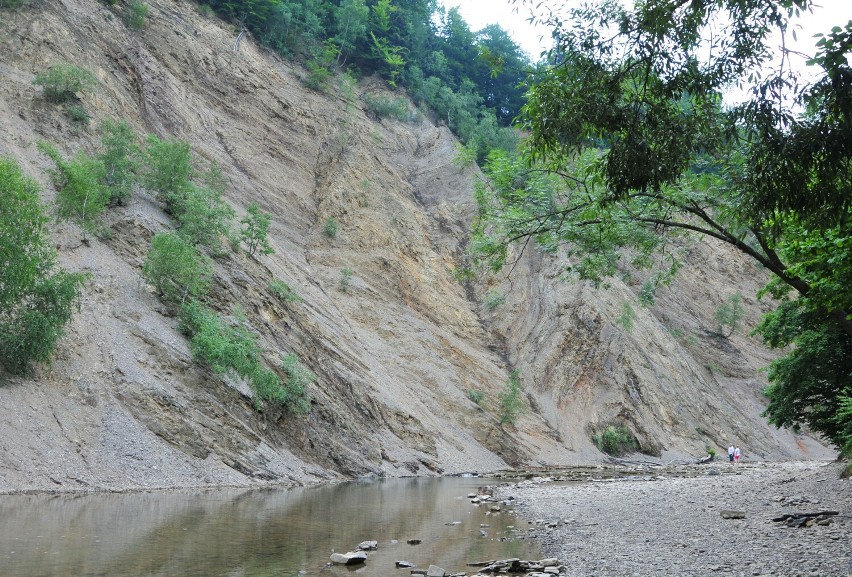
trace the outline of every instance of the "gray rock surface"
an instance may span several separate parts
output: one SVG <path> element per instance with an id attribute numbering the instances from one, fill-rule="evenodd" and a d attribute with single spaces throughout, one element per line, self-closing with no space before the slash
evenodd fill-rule
<path id="1" fill-rule="evenodd" d="M 502 487 L 501 494 L 517 496 L 516 513 L 522 518 L 569 519 L 555 528 L 532 526 L 525 537 L 540 539 L 545 553 L 556 557 L 568 568 L 567 577 L 628 577 L 652 575 L 701 576 L 813 575 L 838 577 L 852 574 L 852 481 L 838 479 L 838 465 L 814 462 L 733 465 L 723 468 L 719 476 L 673 477 L 661 473 L 653 480 L 641 482 L 619 481 L 558 486 L 549 483 Z M 792 528 L 771 519 L 792 511 L 772 496 L 803 496 L 820 504 L 798 505 L 799 510 L 833 509 L 839 512 L 829 524 Z M 745 512 L 745 519 L 730 521 L 719 516 L 722 509 Z"/>

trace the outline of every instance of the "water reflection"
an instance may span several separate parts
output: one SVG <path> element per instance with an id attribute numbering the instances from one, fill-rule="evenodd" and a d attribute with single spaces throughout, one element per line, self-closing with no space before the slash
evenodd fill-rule
<path id="1" fill-rule="evenodd" d="M 305 489 L 252 491 L 242 490 L 213 490 L 122 495 L 62 496 L 0 496 L 0 575 L 23 577 L 143 576 L 170 577 L 253 577 L 307 575 L 348 576 L 353 570 L 342 567 L 325 567 L 333 548 L 344 553 L 366 539 L 379 541 L 379 551 L 370 552 L 367 564 L 353 571 L 363 577 L 395 575 L 408 577 L 409 569 L 394 569 L 395 560 L 407 560 L 423 568 L 434 562 L 451 572 L 464 571 L 467 561 L 512 557 L 538 557 L 534 542 L 509 539 L 516 517 L 505 514 L 488 514 L 486 508 L 472 506 L 464 496 L 487 481 L 474 478 L 388 480 Z M 407 539 L 421 539 L 421 545 L 407 545 Z"/>

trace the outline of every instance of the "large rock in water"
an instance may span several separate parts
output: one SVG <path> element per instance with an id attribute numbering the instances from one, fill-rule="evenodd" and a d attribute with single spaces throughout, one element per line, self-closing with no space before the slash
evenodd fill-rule
<path id="1" fill-rule="evenodd" d="M 333 553 L 331 556 L 332 563 L 342 565 L 356 565 L 365 563 L 367 559 L 367 554 L 362 551 L 356 551 L 354 552 L 348 552 L 344 554 L 340 553 Z"/>

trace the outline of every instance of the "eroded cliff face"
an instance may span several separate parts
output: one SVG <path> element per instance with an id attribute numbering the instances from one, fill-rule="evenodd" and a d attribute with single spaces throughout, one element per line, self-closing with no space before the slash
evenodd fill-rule
<path id="1" fill-rule="evenodd" d="M 615 281 L 609 291 L 561 281 L 559 261 L 528 251 L 511 276 L 462 287 L 451 275 L 461 258 L 472 208 L 470 191 L 476 171 L 455 166 L 456 144 L 450 132 L 425 120 L 414 125 L 366 117 L 359 95 L 385 90 L 378 81 L 362 80 L 352 98 L 306 90 L 299 67 L 274 56 L 246 37 L 235 50 L 232 26 L 197 13 L 193 3 L 152 0 L 146 29 L 131 34 L 109 8 L 94 0 L 56 0 L 5 13 L 0 30 L 0 154 L 9 155 L 44 184 L 46 203 L 54 197 L 45 177 L 47 163 L 34 146 L 41 139 L 54 143 L 66 154 L 92 149 L 101 120 L 123 118 L 138 132 L 189 140 L 200 164 L 216 160 L 230 183 L 226 199 L 241 215 L 252 201 L 273 216 L 270 238 L 276 254 L 254 258 L 238 253 L 217 259 L 213 303 L 223 316 L 246 315 L 272 367 L 293 352 L 317 375 L 309 416 L 256 412 L 245 384 L 220 379 L 194 362 L 176 322 L 139 277 L 152 236 L 172 225 L 150 193 L 137 189 L 129 205 L 108 212 L 109 238 L 83 243 L 75 225 L 54 226 L 62 266 L 92 273 L 82 306 L 51 364 L 27 378 L 0 377 L 0 490 L 169 487 L 214 484 L 302 483 L 368 474 L 403 475 L 500 469 L 509 465 L 569 464 L 603 459 L 588 439 L 591 428 L 616 419 L 627 422 L 648 452 L 699 455 L 707 442 L 739 441 L 749 455 L 772 457 L 827 457 L 832 453 L 810 439 L 772 430 L 760 419 L 762 377 L 755 371 L 772 356 L 742 333 L 725 342 L 706 335 L 716 305 L 735 290 L 750 298 L 762 275 L 733 254 L 698 245 L 676 287 L 662 295 L 652 309 L 640 309 L 632 333 L 616 323 L 621 302 L 639 287 Z M 76 126 L 32 85 L 34 74 L 61 60 L 94 71 L 100 86 L 82 101 L 92 118 L 89 128 Z M 500 426 L 495 401 L 513 368 L 520 368 L 527 393 L 525 413 L 515 426 Z M 283 304 L 266 287 L 273 278 L 285 281 L 305 299 L 300 303 Z M 490 312 L 475 299 L 495 285 L 509 297 L 506 304 Z M 488 401 L 484 410 L 468 399 L 468 389 L 483 390 Z M 322 232 L 328 217 L 339 221 L 334 239 Z M 343 268 L 354 271 L 348 289 L 338 287 Z M 761 306 L 747 299 L 752 322 Z"/>

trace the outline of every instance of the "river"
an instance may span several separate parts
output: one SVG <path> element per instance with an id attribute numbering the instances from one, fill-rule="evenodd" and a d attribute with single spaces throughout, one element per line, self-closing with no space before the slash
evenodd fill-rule
<path id="1" fill-rule="evenodd" d="M 415 478 L 346 483 L 312 488 L 254 490 L 214 489 L 115 494 L 63 495 L 0 495 L 0 575 L 12 577 L 280 577 L 302 575 L 344 576 L 353 571 L 362 577 L 409 576 L 410 569 L 395 569 L 395 561 L 408 561 L 423 569 L 434 563 L 451 572 L 471 571 L 466 562 L 514 557 L 539 558 L 537 543 L 519 538 L 524 533 L 513 526 L 521 521 L 507 512 L 491 513 L 486 506 L 474 506 L 466 496 L 489 481 L 479 478 Z M 378 540 L 379 550 L 369 552 L 368 563 L 354 569 L 327 565 L 332 550 L 347 552 L 365 540 Z M 417 538 L 421 544 L 407 544 Z"/>

